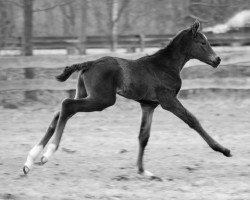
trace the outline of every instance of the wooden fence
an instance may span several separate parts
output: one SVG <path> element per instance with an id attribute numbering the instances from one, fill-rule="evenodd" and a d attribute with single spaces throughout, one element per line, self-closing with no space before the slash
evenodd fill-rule
<path id="1" fill-rule="evenodd" d="M 47 74 L 51 74 L 50 70 L 58 71 L 55 73 L 60 73 L 66 65 L 95 59 L 104 55 L 100 55 L 98 56 L 49 56 L 17 57 L 4 57 L 0 58 L 0 91 L 2 94 L 6 91 L 25 91 L 48 90 L 53 90 L 57 91 L 61 90 L 68 91 L 69 95 L 72 96 L 72 91 L 75 91 L 76 82 L 76 78 L 71 78 L 65 82 L 61 83 L 56 81 L 53 76 L 42 75 L 42 77 L 38 77 L 34 79 L 30 79 L 18 78 L 19 79 L 5 77 L 3 72 L 7 72 L 11 71 L 15 74 L 15 70 L 20 70 L 16 73 L 21 73 L 24 68 L 31 67 L 35 69 L 38 76 L 41 71 L 47 70 Z M 215 72 L 218 74 L 222 73 L 227 74 L 238 65 L 242 67 L 243 66 L 248 69 L 250 65 L 250 59 L 240 63 L 234 63 L 238 59 L 233 58 L 222 62 L 223 63 L 218 69 L 214 69 L 210 66 L 202 67 L 200 63 L 195 61 L 190 61 L 186 68 L 182 71 L 184 77 L 183 82 L 182 90 L 216 89 L 221 89 L 250 90 L 250 77 L 245 76 L 238 78 L 233 75 L 227 76 L 225 77 L 217 76 Z M 142 54 L 134 54 L 112 55 L 127 58 L 134 59 L 142 56 Z M 195 70 L 195 74 L 205 74 L 199 77 L 191 78 L 194 73 Z M 235 65 L 229 69 L 228 69 L 227 65 Z M 211 76 L 207 76 L 208 73 L 211 73 Z"/>
<path id="2" fill-rule="evenodd" d="M 125 48 L 129 52 L 134 52 L 138 48 L 142 51 L 148 47 L 161 47 L 167 44 L 171 39 L 174 35 L 169 34 L 161 35 L 146 35 L 141 34 L 137 35 L 118 35 L 118 48 Z M 33 45 L 34 49 L 67 49 L 69 54 L 80 48 L 79 41 L 77 37 L 33 37 Z M 239 33 L 235 32 L 230 33 L 218 34 L 207 33 L 206 34 L 212 46 L 219 46 L 250 45 L 250 34 L 242 32 Z M 85 43 L 85 49 L 100 48 L 110 48 L 110 38 L 107 36 L 87 36 Z M 19 38 L 14 38 L 6 39 L 3 43 L 1 49 L 20 49 L 22 44 L 22 40 L 19 36 Z"/>
<path id="3" fill-rule="evenodd" d="M 46 90 L 75 90 L 76 86 L 76 79 L 70 79 L 65 82 L 62 83 L 55 80 L 45 79 L 24 79 L 22 80 L 12 80 L 0 81 L 0 92 L 5 91 L 15 91 L 19 90 L 23 91 Z M 209 89 L 230 89 L 239 90 L 239 89 L 243 90 L 250 89 L 250 77 L 246 78 L 236 78 L 230 77 L 228 78 L 207 78 L 201 79 L 203 78 L 191 79 L 184 79 L 182 83 L 183 84 L 182 89 L 183 90 Z"/>

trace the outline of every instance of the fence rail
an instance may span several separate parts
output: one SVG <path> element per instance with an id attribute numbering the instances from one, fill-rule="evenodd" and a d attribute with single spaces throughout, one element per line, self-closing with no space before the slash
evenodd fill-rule
<path id="1" fill-rule="evenodd" d="M 134 51 L 137 48 L 143 49 L 149 47 L 161 47 L 167 44 L 175 35 L 170 34 L 160 35 L 146 35 L 140 34 L 138 35 L 118 35 L 118 48 L 126 48 L 130 51 Z M 33 37 L 32 42 L 33 40 L 33 45 L 34 49 L 79 49 L 79 41 L 77 37 L 63 37 L 57 36 L 59 37 Z M 206 34 L 212 46 L 219 46 L 246 45 L 250 45 L 250 34 L 246 32 L 247 33 L 241 32 L 239 33 L 235 32 L 230 33 L 218 34 L 207 33 Z M 85 47 L 86 49 L 97 48 L 109 48 L 111 43 L 109 36 L 86 36 Z M 22 45 L 22 38 L 12 38 L 6 39 L 2 45 L 1 49 L 20 49 Z"/>
<path id="2" fill-rule="evenodd" d="M 110 54 L 110 53 L 94 55 L 83 55 L 85 56 L 77 55 L 70 55 L 66 56 L 62 55 L 57 55 L 35 56 L 28 56 L 24 57 L 16 56 L 4 56 L 0 57 L 0 71 L 4 69 L 9 69 L 32 68 L 63 68 L 68 65 L 71 65 L 75 63 L 79 63 L 94 60 L 100 58 L 104 56 L 110 56 L 119 57 L 127 59 L 137 59 L 147 54 L 139 52 L 137 53 L 125 53 L 127 54 L 114 53 Z M 237 50 L 232 47 L 226 48 L 226 52 L 224 52 L 225 48 L 223 50 L 215 49 L 218 47 L 214 47 L 216 52 L 222 59 L 220 66 L 225 65 L 235 65 L 250 66 L 250 49 L 246 50 L 245 48 L 241 48 Z M 190 60 L 184 67 L 197 66 L 201 66 L 206 64 L 196 60 Z"/>
<path id="3" fill-rule="evenodd" d="M 49 79 L 24 79 L 22 80 L 12 80 L 0 81 L 0 92 L 7 91 L 25 91 L 48 90 L 63 90 L 68 91 L 77 89 L 76 88 L 76 84 L 77 80 L 75 79 L 70 79 L 65 82 L 62 83 L 55 80 Z M 198 79 L 193 79 L 183 80 L 182 90 L 208 89 L 220 89 L 249 90 L 250 88 L 250 78 L 215 78 L 207 79 L 209 78 L 204 79 L 200 78 Z"/>
<path id="4" fill-rule="evenodd" d="M 4 97 L 5 92 L 11 91 L 15 93 L 15 91 L 19 92 L 47 90 L 52 91 L 66 91 L 71 98 L 74 94 L 74 92 L 76 85 L 76 73 L 68 80 L 62 83 L 56 81 L 52 75 L 56 75 L 61 72 L 63 67 L 76 63 L 92 60 L 105 56 L 110 56 L 110 54 L 106 54 L 104 55 L 94 55 L 82 56 L 78 55 L 64 56 L 32 56 L 28 57 L 12 56 L 1 57 L 0 62 L 0 91 Z M 241 49 L 239 52 L 223 51 L 217 53 L 222 57 L 222 62 L 218 70 L 216 70 L 199 62 L 192 60 L 188 62 L 182 72 L 183 80 L 182 90 L 187 91 L 205 89 L 222 89 L 245 90 L 250 90 L 250 77 L 246 76 L 250 73 L 249 65 L 250 66 L 249 50 Z M 136 59 L 145 55 L 145 53 L 134 53 L 132 54 L 111 54 L 114 56 L 130 59 Z M 25 68 L 33 68 L 37 78 L 29 79 L 22 78 Z M 233 71 L 237 71 L 238 75 L 239 78 L 235 77 Z M 239 73 L 243 74 L 239 76 Z"/>

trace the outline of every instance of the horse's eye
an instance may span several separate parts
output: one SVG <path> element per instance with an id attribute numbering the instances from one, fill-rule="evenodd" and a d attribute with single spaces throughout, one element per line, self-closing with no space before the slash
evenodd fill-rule
<path id="1" fill-rule="evenodd" d="M 202 45 L 206 45 L 206 42 L 201 42 Z"/>

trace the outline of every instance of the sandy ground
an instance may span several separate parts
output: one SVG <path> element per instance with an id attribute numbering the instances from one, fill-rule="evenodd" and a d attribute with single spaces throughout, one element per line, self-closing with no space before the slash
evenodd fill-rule
<path id="1" fill-rule="evenodd" d="M 32 104 L 16 109 L 8 109 L 0 107 L 0 133 L 1 137 L 0 148 L 0 199 L 62 199 L 66 200 L 81 199 L 127 199 L 144 200 L 150 199 L 207 200 L 250 200 L 250 100 L 224 99 L 218 97 L 212 100 L 200 99 L 182 100 L 183 104 L 196 115 L 206 130 L 219 142 L 232 150 L 233 157 L 229 158 L 211 150 L 198 134 L 176 117 L 158 107 L 155 113 L 153 122 L 152 133 L 146 152 L 145 161 L 146 169 L 161 177 L 164 181 L 149 180 L 137 174 L 136 163 L 138 144 L 137 138 L 140 121 L 140 106 L 136 103 L 119 97 L 116 105 L 101 112 L 89 113 L 80 113 L 74 116 L 67 124 L 60 147 L 50 162 L 43 166 L 35 166 L 28 176 L 22 176 L 22 167 L 28 152 L 42 137 L 57 107 L 41 104 Z"/>

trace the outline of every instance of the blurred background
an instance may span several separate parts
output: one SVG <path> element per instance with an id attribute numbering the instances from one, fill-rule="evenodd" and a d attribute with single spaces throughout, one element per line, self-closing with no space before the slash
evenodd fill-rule
<path id="1" fill-rule="evenodd" d="M 101 48 L 108 47 L 108 37 L 113 44 L 109 46 L 113 51 L 117 46 L 125 47 L 127 43 L 136 43 L 136 37 L 148 36 L 152 39 L 158 38 L 160 41 L 154 41 L 151 45 L 155 46 L 162 42 L 167 42 L 163 35 L 173 34 L 181 29 L 185 28 L 196 19 L 201 21 L 205 30 L 217 33 L 224 33 L 236 29 L 249 30 L 250 4 L 248 0 L 156 0 L 152 1 L 148 0 L 105 0 L 101 1 L 97 0 L 33 0 L 1 0 L 0 3 L 0 46 L 2 50 L 20 47 L 21 45 L 25 46 L 25 42 L 31 38 L 34 49 L 49 49 L 70 48 L 76 47 L 80 54 L 85 53 L 86 49 L 91 48 Z M 124 38 L 118 36 L 128 36 Z M 1 51 L 2 55 L 5 52 Z"/>
<path id="2" fill-rule="evenodd" d="M 0 199 L 159 199 L 186 199 L 227 200 L 250 199 L 250 175 L 249 171 L 250 137 L 250 0 L 0 0 L 0 165 Z M 134 59 L 153 53 L 167 45 L 177 32 L 190 26 L 197 19 L 202 23 L 202 29 L 218 56 L 223 59 L 217 70 L 196 60 L 189 61 L 181 73 L 183 84 L 179 97 L 181 101 L 201 122 L 206 130 L 217 140 L 231 150 L 234 157 L 228 159 L 210 150 L 198 135 L 184 123 L 170 113 L 158 108 L 153 122 L 152 133 L 146 155 L 146 166 L 162 178 L 164 182 L 149 181 L 136 174 L 137 134 L 139 130 L 141 109 L 138 103 L 117 96 L 117 103 L 112 107 L 97 113 L 78 113 L 67 124 L 60 148 L 51 162 L 42 167 L 35 166 L 31 174 L 27 177 L 22 176 L 21 168 L 29 150 L 40 140 L 53 117 L 53 113 L 60 108 L 60 102 L 65 98 L 74 97 L 77 74 L 75 73 L 64 83 L 57 82 L 54 77 L 60 73 L 65 66 L 96 59 L 106 55 Z"/>
<path id="3" fill-rule="evenodd" d="M 203 31 L 207 36 L 212 46 L 219 47 L 215 50 L 220 50 L 221 54 L 229 53 L 225 60 L 230 59 L 232 54 L 245 52 L 249 50 L 250 40 L 250 5 L 249 0 L 127 0 L 42 0 L 0 0 L 0 81 L 2 81 L 0 92 L 4 94 L 9 94 L 18 87 L 18 97 L 22 99 L 19 89 L 24 91 L 27 99 L 37 100 L 34 90 L 42 92 L 54 89 L 50 87 L 46 87 L 46 83 L 41 78 L 53 77 L 58 72 L 57 68 L 78 62 L 94 59 L 109 53 L 122 53 L 122 57 L 135 58 L 154 52 L 167 45 L 176 32 L 190 26 L 196 18 L 201 22 Z M 53 83 L 47 85 L 53 86 L 56 91 L 61 90 L 66 86 Z M 74 95 L 74 85 L 67 87 L 70 96 Z M 7 98 L 1 97 L 3 102 L 9 101 L 14 98 L 5 99 Z M 16 80 L 21 79 L 15 82 L 2 82 L 6 80 Z M 237 59 L 242 62 L 247 58 L 243 57 Z M 33 56 L 32 58 L 25 58 L 25 56 Z M 83 55 L 97 55 L 88 57 Z M 41 83 L 44 91 L 41 90 Z"/>

